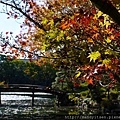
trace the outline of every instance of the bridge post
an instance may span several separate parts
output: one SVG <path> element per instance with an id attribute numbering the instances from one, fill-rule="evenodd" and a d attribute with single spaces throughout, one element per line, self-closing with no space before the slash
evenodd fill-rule
<path id="1" fill-rule="evenodd" d="M 1 91 L 0 93 L 0 106 L 1 104 Z"/>
<path id="2" fill-rule="evenodd" d="M 32 91 L 32 107 L 34 107 L 34 91 Z"/>

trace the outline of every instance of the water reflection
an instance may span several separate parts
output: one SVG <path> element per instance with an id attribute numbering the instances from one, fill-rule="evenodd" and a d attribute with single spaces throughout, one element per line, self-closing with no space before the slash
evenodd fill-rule
<path id="1" fill-rule="evenodd" d="M 31 99 L 31 95 L 30 97 L 31 93 L 29 92 L 4 92 L 6 93 L 2 92 L 1 91 L 2 97 L 1 95 L 1 100 L 4 100 L 2 101 L 7 100 L 30 100 Z M 48 93 L 43 93 L 37 92 L 39 93 L 35 93 L 35 95 L 52 95 Z M 35 99 L 40 99 L 40 97 L 35 97 Z M 22 95 L 19 95 L 20 94 Z"/>
<path id="2" fill-rule="evenodd" d="M 99 114 L 103 113 L 103 109 L 102 108 L 98 109 L 100 107 L 94 105 L 94 108 L 89 107 L 85 106 L 85 99 L 81 101 L 79 106 L 66 106 L 60 107 L 56 106 L 55 101 L 56 103 L 56 98 L 47 98 L 35 97 L 34 103 L 35 105 L 36 106 L 32 107 L 32 98 L 30 96 L 8 95 L 2 95 L 2 105 L 0 107 L 0 120 L 2 119 L 3 120 L 64 120 L 67 115 L 70 116 L 83 115 L 92 115 Z M 37 94 L 41 94 L 43 93 L 39 93 Z M 47 94 L 45 93 L 44 93 L 45 95 Z M 26 94 L 28 94 L 27 92 Z"/>
<path id="3" fill-rule="evenodd" d="M 37 117 L 41 118 L 41 119 L 42 120 L 42 118 L 50 117 L 50 115 L 55 114 L 56 109 L 54 104 L 55 102 L 55 98 L 47 98 L 35 97 L 34 103 L 35 105 L 34 107 L 30 106 L 32 105 L 32 98 L 29 96 L 12 95 L 2 95 L 1 98 L 2 102 L 1 100 L 2 105 L 0 107 L 0 120 L 1 118 L 4 119 L 11 118 L 11 119 L 15 117 L 18 117 L 17 120 L 21 118 L 22 120 L 22 117 L 25 117 L 25 119 L 29 118 L 30 119 L 35 119 Z M 36 93 L 39 94 L 45 95 L 48 93 Z M 17 92 L 13 93 L 14 92 L 10 93 L 9 94 L 18 94 Z M 30 94 L 28 93 L 22 93 L 25 94 Z M 7 94 L 9 93 L 5 93 Z"/>

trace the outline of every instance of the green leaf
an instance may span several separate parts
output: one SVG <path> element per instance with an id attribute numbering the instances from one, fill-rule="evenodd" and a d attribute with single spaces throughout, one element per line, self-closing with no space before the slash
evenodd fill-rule
<path id="1" fill-rule="evenodd" d="M 94 63 L 96 59 L 97 61 L 98 57 L 99 59 L 101 55 L 99 51 L 95 51 L 97 52 L 91 52 L 88 57 L 88 59 L 89 57 L 91 62 L 93 60 Z"/>
<path id="2" fill-rule="evenodd" d="M 56 38 L 57 34 L 57 30 L 50 30 L 49 32 L 48 30 L 47 37 L 49 37 L 49 39 L 53 39 Z"/>
<path id="3" fill-rule="evenodd" d="M 53 32 L 49 33 L 50 40 L 51 39 L 52 39 L 56 37 L 56 33 Z"/>
<path id="4" fill-rule="evenodd" d="M 46 50 L 49 46 L 50 44 L 43 43 L 42 48 L 41 46 L 41 50 Z"/>
<path id="5" fill-rule="evenodd" d="M 65 33 L 63 32 L 65 31 L 61 30 L 58 35 L 56 39 L 58 41 L 59 41 L 63 38 Z"/>

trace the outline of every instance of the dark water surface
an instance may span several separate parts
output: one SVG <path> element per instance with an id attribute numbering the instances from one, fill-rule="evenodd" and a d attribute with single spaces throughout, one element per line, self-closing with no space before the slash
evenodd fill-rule
<path id="1" fill-rule="evenodd" d="M 113 120 L 120 119 L 120 114 L 110 115 L 111 114 L 105 115 L 100 115 L 97 113 L 102 112 L 102 108 L 101 111 L 95 108 L 93 109 L 88 109 L 85 103 L 79 106 L 68 106 L 60 107 L 56 106 L 56 98 L 47 98 L 35 97 L 34 104 L 33 108 L 32 105 L 32 98 L 29 96 L 10 95 L 2 95 L 1 98 L 2 105 L 0 105 L 0 120 L 99 120 L 97 119 L 104 120 Z M 28 93 L 24 93 L 22 94 L 26 94 Z M 44 93 L 40 93 L 38 94 L 42 94 Z M 46 95 L 46 93 L 43 94 Z"/>
<path id="2" fill-rule="evenodd" d="M 2 95 L 1 97 L 2 103 L 0 107 L 0 120 L 32 120 L 57 120 L 62 119 L 64 120 L 66 114 L 67 116 L 68 114 L 67 110 L 70 108 L 64 107 L 58 108 L 55 103 L 56 102 L 56 98 L 47 98 L 35 97 L 34 101 L 34 105 L 32 108 L 32 97 L 28 96 L 14 95 L 8 95 L 9 94 L 18 94 L 17 92 L 13 93 L 14 92 L 10 93 L 3 93 L 7 95 Z M 45 93 L 39 93 L 37 94 L 48 95 Z M 22 93 L 25 94 L 29 94 L 27 93 Z"/>

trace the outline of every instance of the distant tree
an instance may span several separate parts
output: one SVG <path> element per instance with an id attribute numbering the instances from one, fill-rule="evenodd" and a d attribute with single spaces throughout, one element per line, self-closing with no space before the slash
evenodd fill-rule
<path id="1" fill-rule="evenodd" d="M 0 81 L 5 81 L 10 84 L 38 84 L 47 86 L 51 86 L 51 84 L 54 80 L 56 75 L 55 73 L 56 71 L 52 66 L 48 64 L 48 65 L 39 66 L 35 64 L 30 62 L 26 62 L 19 60 L 14 60 L 10 61 L 5 61 L 0 63 Z"/>
<path id="2" fill-rule="evenodd" d="M 7 57 L 5 55 L 1 54 L 0 55 L 0 62 L 6 61 L 7 59 Z"/>

